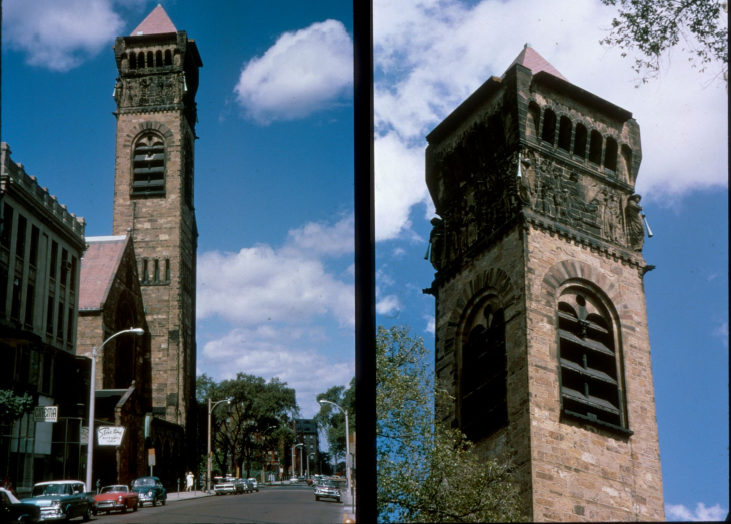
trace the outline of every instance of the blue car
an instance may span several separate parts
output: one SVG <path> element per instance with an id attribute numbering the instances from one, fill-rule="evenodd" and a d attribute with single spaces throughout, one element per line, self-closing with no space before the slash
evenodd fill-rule
<path id="1" fill-rule="evenodd" d="M 131 489 L 139 494 L 139 506 L 142 507 L 145 503 L 149 503 L 155 506 L 159 503 L 165 506 L 167 497 L 166 491 L 158 477 L 146 476 L 148 477 L 140 477 L 132 482 Z"/>

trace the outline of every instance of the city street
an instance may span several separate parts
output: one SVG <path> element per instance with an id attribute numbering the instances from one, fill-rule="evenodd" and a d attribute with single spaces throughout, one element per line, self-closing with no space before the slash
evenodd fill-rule
<path id="1" fill-rule="evenodd" d="M 117 512 L 107 515 L 93 517 L 91 522 L 96 524 L 117 523 L 241 523 L 271 524 L 278 523 L 312 523 L 339 524 L 343 522 L 343 504 L 330 500 L 316 502 L 311 486 L 277 486 L 275 487 L 262 487 L 258 493 L 218 496 L 176 501 L 176 493 L 170 493 L 167 505 L 154 507 L 147 505 L 133 513 L 121 514 Z"/>

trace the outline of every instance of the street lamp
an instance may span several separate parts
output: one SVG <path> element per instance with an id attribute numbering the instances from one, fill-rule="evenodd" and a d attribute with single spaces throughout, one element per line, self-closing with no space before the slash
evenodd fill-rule
<path id="1" fill-rule="evenodd" d="M 266 481 L 265 480 L 265 475 L 267 471 L 268 463 L 268 459 L 267 457 L 264 461 L 264 469 L 262 472 L 262 482 Z M 264 441 L 264 436 L 268 431 L 277 427 L 276 425 L 274 426 L 270 426 L 264 430 L 261 434 L 261 440 Z"/>
<path id="2" fill-rule="evenodd" d="M 309 460 L 312 455 L 313 459 L 315 455 L 314 453 L 311 453 L 307 455 L 307 477 L 310 478 L 310 471 Z"/>
<path id="3" fill-rule="evenodd" d="M 335 406 L 341 410 L 345 414 L 345 418 L 346 456 L 346 477 L 348 482 L 348 486 L 352 488 L 351 477 L 351 468 L 348 467 L 348 458 L 350 457 L 349 448 L 349 438 L 348 415 L 348 411 L 337 404 L 327 400 L 321 399 L 317 401 L 321 404 L 326 403 L 331 404 Z"/>
<path id="4" fill-rule="evenodd" d="M 209 492 L 210 490 L 210 483 L 212 471 L 212 464 L 211 441 L 211 418 L 212 410 L 218 405 L 224 402 L 226 402 L 230 405 L 233 398 L 229 398 L 215 402 L 213 405 L 209 396 L 208 403 L 208 449 L 207 468 L 206 491 Z"/>
<path id="5" fill-rule="evenodd" d="M 300 443 L 299 444 L 293 445 L 292 448 L 292 475 L 294 478 L 295 474 L 295 457 L 294 450 L 297 448 L 303 448 L 304 444 Z M 300 476 L 302 476 L 302 453 L 301 451 L 300 468 Z"/>
<path id="6" fill-rule="evenodd" d="M 107 342 L 120 335 L 127 333 L 131 333 L 137 335 L 145 334 L 143 328 L 132 328 L 117 332 L 105 340 L 98 348 L 93 347 L 92 351 L 91 364 L 90 391 L 89 406 L 88 437 L 87 448 L 88 446 L 87 455 L 86 486 L 86 490 L 91 490 L 92 480 L 93 446 L 94 440 L 94 422 L 95 400 L 95 380 L 96 358 Z"/>

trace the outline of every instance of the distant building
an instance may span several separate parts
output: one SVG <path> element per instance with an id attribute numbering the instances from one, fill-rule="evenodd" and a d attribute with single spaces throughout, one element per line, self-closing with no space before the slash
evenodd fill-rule
<path id="1" fill-rule="evenodd" d="M 294 419 L 293 424 L 293 430 L 295 431 L 297 443 L 303 443 L 305 448 L 298 448 L 295 457 L 296 466 L 295 471 L 298 476 L 300 469 L 300 460 L 302 460 L 302 471 L 306 472 L 309 458 L 310 475 L 319 472 L 320 467 L 319 463 L 320 459 L 319 448 L 319 438 L 317 425 L 315 421 L 311 419 Z"/>
<path id="2" fill-rule="evenodd" d="M 0 307 L 0 389 L 32 394 L 38 406 L 58 406 L 57 422 L 35 422 L 34 415 L 27 415 L 9 427 L 3 427 L 0 439 L 0 475 L 7 476 L 20 495 L 29 493 L 34 482 L 63 478 L 83 478 L 85 474 L 86 448 L 81 428 L 86 425 L 85 399 L 88 380 L 88 360 L 76 356 L 75 349 L 81 260 L 85 246 L 83 219 L 74 215 L 31 176 L 26 173 L 22 164 L 13 162 L 8 144 L 2 143 L 0 149 Z"/>
<path id="3" fill-rule="evenodd" d="M 502 77 L 490 77 L 427 136 L 426 181 L 438 215 L 433 221 L 431 261 L 437 272 L 428 292 L 436 297 L 435 369 L 438 380 L 445 385 L 455 401 L 436 416 L 447 425 L 462 430 L 476 445 L 477 453 L 490 458 L 511 454 L 525 514 L 529 521 L 653 521 L 665 518 L 649 338 L 643 278 L 650 268 L 641 254 L 644 236 L 639 195 L 634 194 L 642 153 L 639 126 L 629 112 L 571 83 L 527 44 Z"/>

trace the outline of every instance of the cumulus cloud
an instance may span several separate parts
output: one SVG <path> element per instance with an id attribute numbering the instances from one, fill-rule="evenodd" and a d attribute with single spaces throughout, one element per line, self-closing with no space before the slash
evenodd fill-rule
<path id="1" fill-rule="evenodd" d="M 385 295 L 387 296 L 379 297 L 376 301 L 376 313 L 381 315 L 390 316 L 396 316 L 400 311 L 402 306 L 397 296 L 395 295 Z"/>
<path id="2" fill-rule="evenodd" d="M 619 49 L 609 49 L 598 44 L 605 35 L 617 10 L 597 2 L 579 2 L 568 11 L 556 0 L 484 0 L 474 3 L 452 0 L 374 1 L 375 112 L 376 184 L 402 184 L 398 194 L 376 187 L 376 233 L 379 240 L 393 238 L 410 227 L 414 207 L 430 200 L 424 192 L 424 136 L 492 75 L 501 76 L 527 41 L 572 83 L 633 112 L 642 132 L 643 159 L 636 189 L 649 201 L 670 202 L 700 188 L 727 187 L 727 97 L 724 83 L 697 73 L 680 54 L 666 61 L 659 80 L 635 89 L 636 79 L 631 69 L 632 57 L 622 58 Z M 407 180 L 394 182 L 396 175 Z"/>
<path id="3" fill-rule="evenodd" d="M 428 315 L 424 317 L 427 321 L 427 325 L 425 329 L 425 331 L 433 335 L 435 335 L 435 317 Z"/>
<path id="4" fill-rule="evenodd" d="M 729 511 L 721 507 L 719 503 L 707 509 L 704 503 L 699 502 L 696 507 L 695 511 L 692 511 L 683 505 L 677 505 L 667 504 L 665 508 L 668 520 L 679 521 L 704 521 L 708 522 L 713 521 L 723 521 Z"/>
<path id="5" fill-rule="evenodd" d="M 297 323 L 307 321 L 317 316 L 330 315 L 336 317 L 341 326 L 354 326 L 354 287 L 352 281 L 342 281 L 327 271 L 323 262 L 315 254 L 344 254 L 352 251 L 352 234 L 349 240 L 346 233 L 352 226 L 352 218 L 347 218 L 331 227 L 321 223 L 309 224 L 289 232 L 288 242 L 278 249 L 261 244 L 232 253 L 211 252 L 203 253 L 198 260 L 197 316 L 200 320 L 215 315 L 232 322 L 249 326 L 269 322 Z M 343 242 L 345 246 L 337 247 L 338 242 Z M 350 277 L 346 270 L 343 276 Z"/>
<path id="6" fill-rule="evenodd" d="M 24 53 L 28 64 L 61 72 L 67 71 L 81 65 L 84 61 L 97 55 L 114 42 L 114 38 L 122 33 L 125 22 L 115 9 L 119 3 L 108 0 L 69 0 L 49 2 L 37 0 L 4 0 L 3 5 L 3 19 L 2 30 L 4 43 L 11 49 Z M 134 1 L 126 0 L 125 5 L 139 3 Z"/>
<path id="7" fill-rule="evenodd" d="M 265 325 L 254 328 L 234 329 L 224 336 L 204 345 L 202 357 L 211 373 L 218 380 L 232 379 L 240 369 L 247 373 L 269 379 L 276 377 L 296 390 L 298 403 L 306 417 L 313 416 L 319 409 L 315 396 L 334 385 L 348 385 L 354 373 L 354 361 L 335 363 L 316 350 L 328 338 L 321 327 L 295 328 L 276 328 L 270 325 Z"/>
<path id="8" fill-rule="evenodd" d="M 331 106 L 344 98 L 352 96 L 353 74 L 352 41 L 343 24 L 335 20 L 326 20 L 297 31 L 283 33 L 274 45 L 260 57 L 255 57 L 245 64 L 234 91 L 238 102 L 249 117 L 263 124 L 278 120 L 291 120 L 305 117 L 315 112 Z"/>

